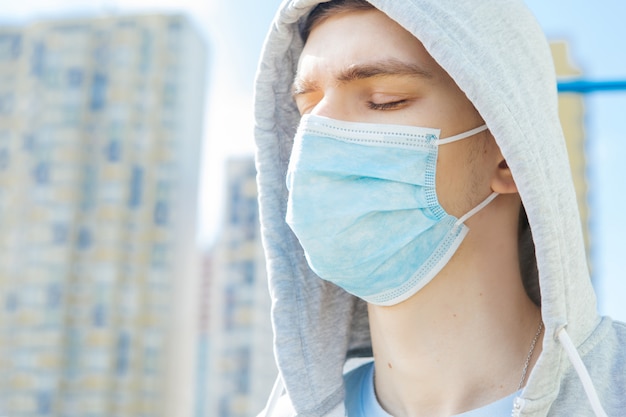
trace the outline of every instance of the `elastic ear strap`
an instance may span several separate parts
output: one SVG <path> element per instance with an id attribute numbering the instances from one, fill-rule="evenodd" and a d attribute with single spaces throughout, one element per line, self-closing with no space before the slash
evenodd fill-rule
<path id="1" fill-rule="evenodd" d="M 463 216 L 457 220 L 455 224 L 458 225 L 464 223 L 464 222 L 475 214 L 486 206 L 492 201 L 499 195 L 497 192 L 492 192 L 486 199 L 471 210 Z"/>
<path id="2" fill-rule="evenodd" d="M 465 132 L 446 138 L 437 140 L 438 145 L 446 144 L 463 139 L 467 138 L 479 133 L 488 129 L 486 124 L 483 125 Z"/>

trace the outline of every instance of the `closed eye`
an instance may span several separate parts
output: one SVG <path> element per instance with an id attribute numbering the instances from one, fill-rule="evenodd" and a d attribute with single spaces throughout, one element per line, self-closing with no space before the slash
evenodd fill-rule
<path id="1" fill-rule="evenodd" d="M 401 100 L 397 101 L 382 103 L 377 103 L 369 101 L 367 104 L 369 109 L 374 110 L 393 110 L 401 107 L 406 104 L 409 100 Z"/>

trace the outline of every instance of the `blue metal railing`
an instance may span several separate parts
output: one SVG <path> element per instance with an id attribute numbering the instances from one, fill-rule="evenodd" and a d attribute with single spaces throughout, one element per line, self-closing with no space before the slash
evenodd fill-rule
<path id="1" fill-rule="evenodd" d="M 626 91 L 626 80 L 616 80 L 594 81 L 582 79 L 574 79 L 572 80 L 560 80 L 557 85 L 559 93 L 573 93 L 586 94 L 594 92 L 621 91 Z"/>

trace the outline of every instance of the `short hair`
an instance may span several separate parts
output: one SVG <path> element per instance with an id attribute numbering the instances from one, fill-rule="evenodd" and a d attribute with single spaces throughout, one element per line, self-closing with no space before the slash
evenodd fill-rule
<path id="1" fill-rule="evenodd" d="M 518 222 L 518 253 L 520 272 L 524 288 L 531 301 L 539 307 L 541 304 L 541 299 L 539 281 L 539 277 L 535 252 L 535 247 L 528 219 L 523 204 L 520 204 L 520 210 Z M 357 11 L 362 11 L 376 9 L 373 5 L 364 0 L 331 0 L 317 5 L 306 18 L 300 30 L 300 34 L 304 42 L 306 42 L 312 30 L 318 25 L 330 17 L 339 13 Z"/>
<path id="2" fill-rule="evenodd" d="M 351 11 L 360 11 L 376 9 L 372 4 L 364 0 L 335 0 L 318 4 L 306 18 L 303 25 L 300 29 L 300 34 L 304 42 L 306 42 L 313 28 L 324 21 L 328 18 L 339 13 Z"/>

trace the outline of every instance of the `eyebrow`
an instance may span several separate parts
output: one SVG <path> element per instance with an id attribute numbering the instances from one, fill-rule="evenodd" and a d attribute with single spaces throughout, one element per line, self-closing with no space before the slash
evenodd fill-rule
<path id="1" fill-rule="evenodd" d="M 370 78 L 388 76 L 407 76 L 423 78 L 429 80 L 434 77 L 433 73 L 418 65 L 393 59 L 379 61 L 360 64 L 353 64 L 342 70 L 335 77 L 338 82 L 343 83 Z M 317 90 L 319 86 L 315 81 L 300 78 L 297 73 L 292 86 L 292 95 L 295 96 L 305 94 Z"/>

